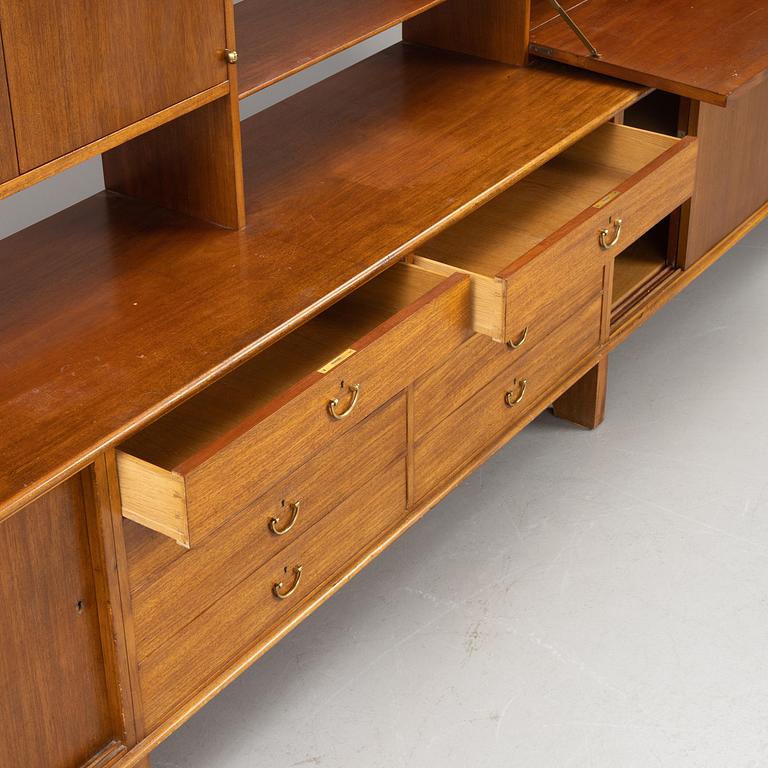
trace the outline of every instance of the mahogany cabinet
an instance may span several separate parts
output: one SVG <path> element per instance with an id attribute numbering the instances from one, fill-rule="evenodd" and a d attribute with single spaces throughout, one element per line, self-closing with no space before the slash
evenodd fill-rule
<path id="1" fill-rule="evenodd" d="M 690 284 L 768 213 L 768 17 L 759 7 L 747 19 L 737 1 L 701 0 L 685 26 L 690 1 L 568 0 L 565 19 L 545 0 L 245 0 L 234 8 L 229 0 L 0 0 L 0 22 L 8 76 L 0 70 L 0 198 L 91 153 L 102 153 L 107 190 L 0 242 L 0 765 L 4 768 L 145 768 L 152 749 L 338 590 L 470 473 L 549 406 L 560 417 L 594 429 L 604 418 L 609 355 L 638 327 Z M 400 22 L 405 40 L 243 122 L 241 131 L 238 100 Z"/>
<path id="2" fill-rule="evenodd" d="M 35 0 L 31 2 L 0 0 L 0 18 L 20 170 L 22 174 L 227 80 L 224 0 L 89 0 L 75 3 L 70 0 Z"/>

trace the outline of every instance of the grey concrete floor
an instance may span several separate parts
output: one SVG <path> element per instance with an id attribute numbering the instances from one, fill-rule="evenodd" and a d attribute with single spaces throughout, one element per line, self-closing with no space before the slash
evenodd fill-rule
<path id="1" fill-rule="evenodd" d="M 387 768 L 714 767 L 768 766 L 768 293 L 768 224 L 764 224 L 630 339 L 610 360 L 607 420 L 592 433 L 544 415 L 463 484 L 404 537 L 155 752 L 155 768 Z"/>

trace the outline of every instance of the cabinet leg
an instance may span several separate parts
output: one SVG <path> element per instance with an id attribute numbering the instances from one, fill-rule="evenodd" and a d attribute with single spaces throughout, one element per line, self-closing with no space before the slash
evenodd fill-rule
<path id="1" fill-rule="evenodd" d="M 604 421 L 607 381 L 607 374 L 608 360 L 606 356 L 559 398 L 555 401 L 553 411 L 556 416 L 593 430 Z"/>

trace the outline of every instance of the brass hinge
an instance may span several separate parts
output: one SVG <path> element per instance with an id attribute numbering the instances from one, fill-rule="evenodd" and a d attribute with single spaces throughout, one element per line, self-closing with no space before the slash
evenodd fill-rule
<path id="1" fill-rule="evenodd" d="M 575 22 L 569 14 L 562 6 L 558 0 L 549 0 L 550 5 L 555 9 L 572 30 L 587 49 L 590 54 L 593 58 L 601 58 L 600 54 L 590 41 L 585 34 Z"/>

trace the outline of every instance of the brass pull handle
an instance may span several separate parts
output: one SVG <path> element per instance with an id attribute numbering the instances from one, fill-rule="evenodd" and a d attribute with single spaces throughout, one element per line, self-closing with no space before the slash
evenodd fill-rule
<path id="1" fill-rule="evenodd" d="M 285 592 L 282 591 L 284 584 L 282 581 L 274 584 L 272 588 L 273 595 L 280 600 L 286 599 L 293 595 L 298 588 L 300 583 L 303 569 L 303 565 L 297 565 L 294 569 L 295 579 L 293 585 Z"/>
<path id="2" fill-rule="evenodd" d="M 353 395 L 349 405 L 345 411 L 338 413 L 336 409 L 339 405 L 339 398 L 334 398 L 328 402 L 328 410 L 331 416 L 336 420 L 343 420 L 350 416 L 357 404 L 360 391 L 360 384 L 356 384 L 349 387 L 349 392 Z"/>
<path id="3" fill-rule="evenodd" d="M 511 391 L 508 391 L 505 396 L 505 402 L 508 407 L 513 407 L 521 403 L 525 397 L 528 381 L 524 379 L 519 382 L 519 390 L 517 396 Z"/>
<path id="4" fill-rule="evenodd" d="M 521 336 L 517 342 L 509 341 L 507 342 L 507 346 L 512 350 L 516 350 L 523 346 L 527 340 L 529 331 L 529 326 L 526 326 L 523 331 Z"/>
<path id="5" fill-rule="evenodd" d="M 278 536 L 286 535 L 295 525 L 299 517 L 301 502 L 299 501 L 290 504 L 291 513 L 291 517 L 287 525 L 283 528 L 278 528 L 281 517 L 272 517 L 269 523 L 269 528 L 272 533 Z"/>
<path id="6" fill-rule="evenodd" d="M 608 250 L 617 245 L 620 239 L 623 221 L 620 217 L 614 221 L 614 237 L 609 243 L 607 239 L 609 234 L 609 229 L 603 229 L 600 231 L 599 238 L 600 247 L 604 250 Z"/>
<path id="7" fill-rule="evenodd" d="M 237 50 L 224 49 L 224 55 L 225 59 L 228 64 L 237 64 L 239 57 Z"/>

